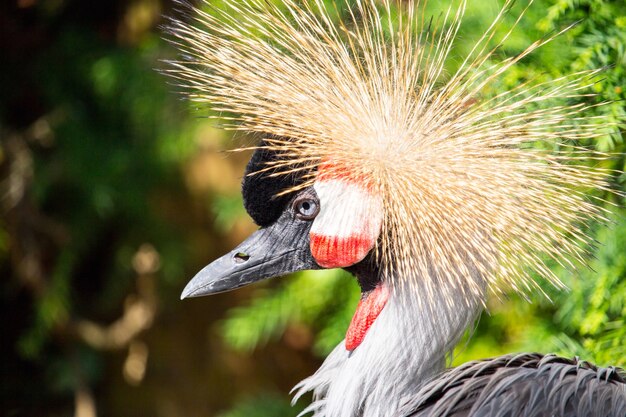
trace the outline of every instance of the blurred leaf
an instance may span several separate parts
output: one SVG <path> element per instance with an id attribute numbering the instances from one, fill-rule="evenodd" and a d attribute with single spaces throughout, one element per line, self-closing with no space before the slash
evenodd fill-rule
<path id="1" fill-rule="evenodd" d="M 237 220 L 246 215 L 241 194 L 237 193 L 232 195 L 216 195 L 213 200 L 212 205 L 212 210 L 215 215 L 215 225 L 220 231 L 225 232 L 230 231 Z"/>
<path id="2" fill-rule="evenodd" d="M 264 393 L 264 394 L 238 401 L 236 406 L 228 411 L 218 414 L 217 417 L 260 417 L 295 416 L 300 412 L 300 407 L 292 407 L 289 401 L 285 396 L 273 393 Z"/>

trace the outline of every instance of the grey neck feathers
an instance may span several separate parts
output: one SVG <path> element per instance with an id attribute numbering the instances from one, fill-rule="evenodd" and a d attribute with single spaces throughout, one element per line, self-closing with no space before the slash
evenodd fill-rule
<path id="1" fill-rule="evenodd" d="M 424 294 L 418 287 L 394 288 L 385 307 L 369 330 L 361 345 L 351 353 L 346 350 L 343 341 L 334 349 L 317 372 L 299 383 L 295 388 L 294 402 L 306 392 L 313 392 L 314 401 L 303 413 L 318 417 L 388 417 L 402 415 L 403 406 L 422 384 L 435 374 L 443 370 L 447 353 L 451 351 L 466 329 L 475 319 L 483 304 L 483 299 L 467 300 L 467 294 L 459 294 L 457 299 L 465 298 L 462 306 L 449 305 L 450 296 L 437 291 L 432 292 L 428 302 L 420 301 L 420 293 Z"/>

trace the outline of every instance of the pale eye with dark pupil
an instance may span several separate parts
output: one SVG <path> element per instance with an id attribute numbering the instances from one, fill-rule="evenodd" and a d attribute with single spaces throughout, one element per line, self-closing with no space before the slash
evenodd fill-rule
<path id="1" fill-rule="evenodd" d="M 318 211 L 318 206 L 316 202 L 310 199 L 306 199 L 297 201 L 295 205 L 296 211 L 299 216 L 304 219 L 312 219 L 317 215 Z"/>

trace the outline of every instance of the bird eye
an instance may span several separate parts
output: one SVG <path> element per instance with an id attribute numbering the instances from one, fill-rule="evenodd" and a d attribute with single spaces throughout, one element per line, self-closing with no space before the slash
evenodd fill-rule
<path id="1" fill-rule="evenodd" d="M 319 212 L 319 206 L 318 202 L 314 199 L 310 198 L 303 198 L 297 199 L 294 203 L 294 208 L 297 215 L 300 219 L 307 220 L 311 220 L 316 217 Z"/>

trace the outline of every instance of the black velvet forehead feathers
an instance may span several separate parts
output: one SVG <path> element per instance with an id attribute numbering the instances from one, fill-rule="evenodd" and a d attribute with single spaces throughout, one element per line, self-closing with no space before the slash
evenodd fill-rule
<path id="1" fill-rule="evenodd" d="M 269 171 L 248 175 L 267 168 L 267 162 L 280 160 L 280 153 L 264 148 L 260 148 L 255 151 L 247 165 L 242 183 L 242 191 L 244 207 L 256 224 L 262 227 L 268 226 L 276 221 L 284 210 L 288 202 L 293 198 L 293 193 L 276 197 L 278 193 L 303 183 L 306 171 L 285 175 L 270 177 L 273 171 Z"/>

